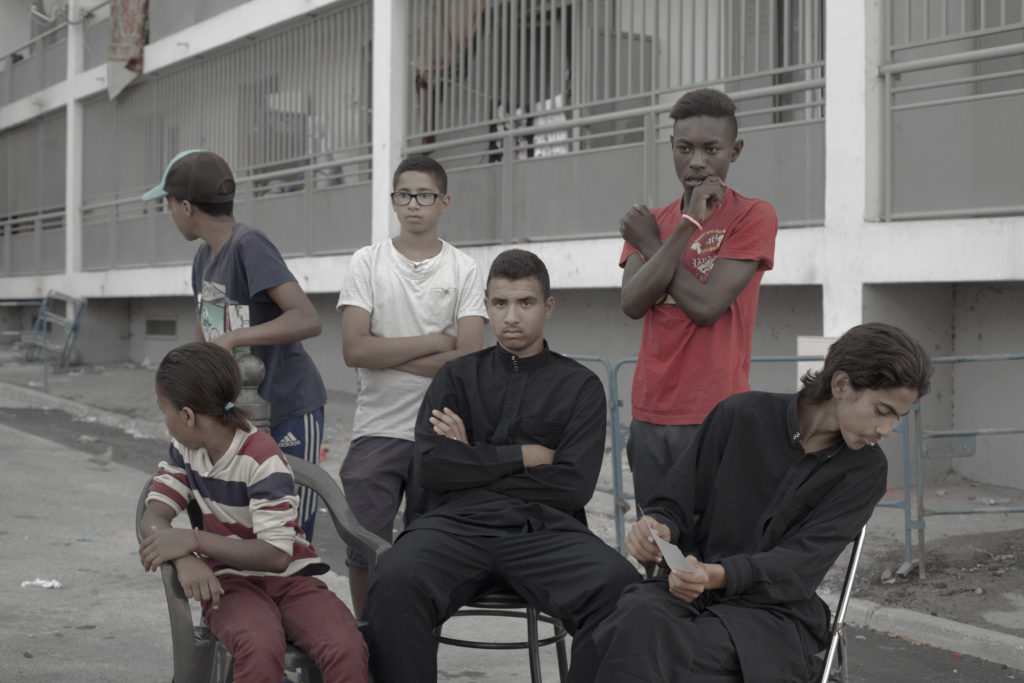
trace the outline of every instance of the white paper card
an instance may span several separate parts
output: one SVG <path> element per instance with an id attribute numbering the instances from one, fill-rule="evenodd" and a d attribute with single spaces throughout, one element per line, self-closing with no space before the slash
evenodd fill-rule
<path id="1" fill-rule="evenodd" d="M 686 572 L 693 573 L 697 573 L 697 569 L 688 561 L 677 546 L 660 538 L 657 534 L 654 534 L 652 529 L 652 535 L 668 566 L 672 569 L 677 569 Z"/>
<path id="2" fill-rule="evenodd" d="M 676 569 L 690 573 L 697 573 L 697 569 L 688 561 L 677 546 L 669 542 L 664 540 L 657 535 L 646 520 L 643 512 L 638 505 L 638 509 L 658 547 L 665 561 L 671 569 Z"/>

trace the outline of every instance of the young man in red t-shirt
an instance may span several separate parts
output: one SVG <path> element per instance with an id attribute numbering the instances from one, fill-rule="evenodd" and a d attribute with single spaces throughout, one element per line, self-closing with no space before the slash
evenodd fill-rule
<path id="1" fill-rule="evenodd" d="M 738 137 L 734 101 L 722 92 L 702 88 L 683 95 L 669 113 L 675 124 L 670 139 L 675 170 L 684 194 L 665 208 L 652 210 L 637 204 L 620 220 L 620 231 L 626 242 L 619 261 L 623 272 L 621 303 L 623 311 L 633 319 L 643 318 L 642 340 L 632 388 L 632 421 L 626 453 L 633 473 L 635 496 L 642 506 L 655 485 L 692 438 L 701 422 L 718 402 L 735 393 L 749 390 L 749 367 L 759 284 L 764 271 L 772 268 L 777 219 L 774 208 L 766 201 L 744 197 L 724 184 L 729 168 L 744 148 Z"/>

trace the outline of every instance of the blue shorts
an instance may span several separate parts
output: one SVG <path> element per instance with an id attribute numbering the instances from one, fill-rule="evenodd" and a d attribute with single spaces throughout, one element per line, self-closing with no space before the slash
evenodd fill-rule
<path id="1" fill-rule="evenodd" d="M 324 411 L 322 407 L 302 416 L 286 420 L 271 428 L 270 432 L 279 447 L 284 453 L 318 465 L 323 435 Z M 318 500 L 315 494 L 305 487 L 299 487 L 299 496 L 298 521 L 308 541 L 312 541 L 313 532 Z"/>

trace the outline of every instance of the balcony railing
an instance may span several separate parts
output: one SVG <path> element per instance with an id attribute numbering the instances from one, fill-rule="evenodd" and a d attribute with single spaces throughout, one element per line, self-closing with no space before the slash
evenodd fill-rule
<path id="1" fill-rule="evenodd" d="M 368 243 L 371 237 L 370 196 L 370 152 L 368 148 L 333 151 L 329 160 L 294 159 L 280 165 L 281 170 L 236 168 L 235 218 L 264 231 L 286 257 L 351 252 Z M 94 198 L 83 209 L 83 269 L 91 270 L 191 263 L 196 245 L 181 238 L 163 201 L 142 202 L 140 196 L 149 187 L 141 186 L 111 196 Z"/>
<path id="2" fill-rule="evenodd" d="M 67 23 L 61 23 L 40 34 L 29 42 L 0 57 L 0 106 L 27 97 L 40 90 L 65 80 L 67 71 Z"/>
<path id="3" fill-rule="evenodd" d="M 1024 213 L 1020 179 L 1024 176 L 1024 138 L 1020 135 L 1024 98 L 1024 4 L 1020 0 L 980 3 L 889 0 L 888 60 L 879 70 L 885 84 L 885 112 L 882 141 L 883 165 L 883 216 L 888 220 L 991 216 Z"/>
<path id="4" fill-rule="evenodd" d="M 56 273 L 65 271 L 65 215 L 62 206 L 4 218 L 0 218 L 0 275 L 9 276 Z"/>
<path id="5" fill-rule="evenodd" d="M 529 3 L 504 0 L 412 0 L 410 24 L 411 67 L 409 129 L 404 151 L 429 151 L 443 161 L 450 175 L 453 204 L 445 219 L 445 236 L 461 244 L 618 235 L 618 220 L 633 203 L 667 204 L 682 192 L 671 170 L 666 112 L 684 91 L 703 86 L 722 88 L 740 103 L 740 127 L 747 147 L 728 179 L 741 193 L 767 199 L 775 205 L 784 226 L 822 224 L 824 211 L 824 4 L 815 0 L 772 0 L 768 2 L 636 0 L 535 0 Z"/>

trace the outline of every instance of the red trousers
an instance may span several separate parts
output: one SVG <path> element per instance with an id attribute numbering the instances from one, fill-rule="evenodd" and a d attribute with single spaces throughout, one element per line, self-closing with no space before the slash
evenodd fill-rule
<path id="1" fill-rule="evenodd" d="M 225 593 L 221 597 L 219 609 L 213 610 L 208 602 L 203 604 L 203 615 L 212 633 L 234 657 L 234 680 L 238 683 L 280 683 L 283 676 L 286 641 L 298 646 L 315 661 L 326 683 L 367 683 L 367 647 L 351 613 L 342 601 L 319 578 L 304 576 L 289 577 L 281 576 L 255 577 L 221 574 L 218 578 Z"/>

